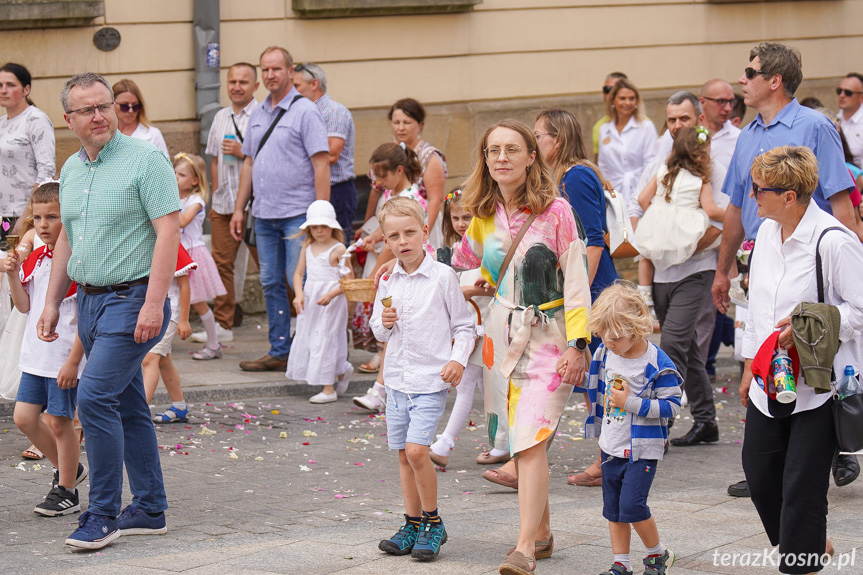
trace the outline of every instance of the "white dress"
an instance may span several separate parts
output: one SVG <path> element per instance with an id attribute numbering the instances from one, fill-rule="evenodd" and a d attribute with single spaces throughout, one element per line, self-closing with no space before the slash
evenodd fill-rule
<path id="1" fill-rule="evenodd" d="M 662 165 L 657 173 L 657 191 L 650 205 L 636 227 L 635 238 L 641 255 L 650 259 L 657 270 L 663 270 L 686 261 L 694 254 L 698 242 L 709 226 L 709 218 L 700 205 L 700 193 L 703 183 L 701 179 L 685 169 L 680 170 L 671 187 L 670 201 L 666 201 L 666 189 L 661 182 L 667 171 L 667 165 Z"/>
<path id="2" fill-rule="evenodd" d="M 330 265 L 329 259 L 333 249 L 341 244 L 337 243 L 316 257 L 312 255 L 311 245 L 306 247 L 306 278 L 303 286 L 304 308 L 297 318 L 297 325 L 287 365 L 286 378 L 306 382 L 310 385 L 333 385 L 336 375 L 342 375 L 350 364 L 347 361 L 347 302 L 343 294 L 335 296 L 326 307 L 316 304 L 320 297 L 337 287 L 339 278 L 338 268 Z"/>

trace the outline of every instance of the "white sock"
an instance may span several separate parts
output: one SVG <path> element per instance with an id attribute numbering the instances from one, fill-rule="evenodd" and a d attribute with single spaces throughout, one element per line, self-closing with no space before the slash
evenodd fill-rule
<path id="1" fill-rule="evenodd" d="M 651 548 L 647 548 L 646 551 L 648 556 L 655 555 L 662 555 L 665 553 L 665 549 L 664 545 L 660 542 L 656 547 Z"/>
<path id="2" fill-rule="evenodd" d="M 490 456 L 493 457 L 498 457 L 502 455 L 510 453 L 509 452 L 509 450 L 506 450 L 494 448 L 490 451 Z"/>
<path id="3" fill-rule="evenodd" d="M 187 409 L 187 405 L 185 401 L 183 400 L 181 401 L 172 402 L 172 407 L 176 408 L 176 409 L 181 411 Z"/>
<path id="4" fill-rule="evenodd" d="M 614 562 L 619 563 L 624 566 L 627 571 L 631 570 L 630 554 L 614 554 Z"/>
<path id="5" fill-rule="evenodd" d="M 741 286 L 742 278 L 739 274 L 733 278 L 730 279 L 730 285 L 731 287 L 739 290 L 742 289 L 742 284 Z"/>
<path id="6" fill-rule="evenodd" d="M 385 386 L 377 382 L 375 382 L 373 388 L 374 392 L 375 390 L 381 398 L 385 397 L 386 393 L 386 391 Z"/>
<path id="7" fill-rule="evenodd" d="M 200 317 L 207 335 L 207 347 L 211 349 L 219 349 L 220 345 L 216 331 L 216 324 L 212 310 L 208 309 L 207 313 L 201 316 Z"/>

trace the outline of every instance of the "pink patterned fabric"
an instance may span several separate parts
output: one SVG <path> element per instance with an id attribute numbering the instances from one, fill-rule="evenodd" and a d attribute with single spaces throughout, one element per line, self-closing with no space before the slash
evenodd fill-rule
<path id="1" fill-rule="evenodd" d="M 206 246 L 196 246 L 187 250 L 198 267 L 189 272 L 190 292 L 190 303 L 206 302 L 227 293 L 214 261 Z"/>

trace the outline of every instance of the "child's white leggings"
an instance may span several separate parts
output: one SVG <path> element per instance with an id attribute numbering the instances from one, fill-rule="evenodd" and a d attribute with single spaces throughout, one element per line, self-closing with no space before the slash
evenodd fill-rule
<path id="1" fill-rule="evenodd" d="M 431 447 L 432 451 L 441 456 L 449 456 L 449 451 L 453 448 L 456 435 L 461 431 L 468 419 L 473 403 L 475 389 L 479 389 L 483 394 L 482 367 L 468 363 L 461 382 L 456 388 L 457 395 L 446 427 L 442 434 L 438 435 L 438 439 Z"/>

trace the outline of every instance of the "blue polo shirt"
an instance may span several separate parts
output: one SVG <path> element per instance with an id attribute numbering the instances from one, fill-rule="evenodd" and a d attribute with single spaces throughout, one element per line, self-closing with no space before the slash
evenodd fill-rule
<path id="1" fill-rule="evenodd" d="M 854 187 L 854 183 L 845 165 L 843 150 L 837 129 L 822 113 L 801 106 L 795 98 L 780 111 L 769 125 L 765 125 L 760 114 L 741 131 L 728 169 L 722 191 L 730 197 L 731 204 L 740 208 L 746 239 L 754 239 L 762 220 L 757 214 L 757 205 L 754 199 L 749 197 L 751 189 L 751 168 L 754 158 L 779 146 L 807 146 L 813 151 L 818 161 L 819 182 L 812 198 L 822 210 L 832 214 L 829 198 L 836 193 L 844 192 Z"/>

